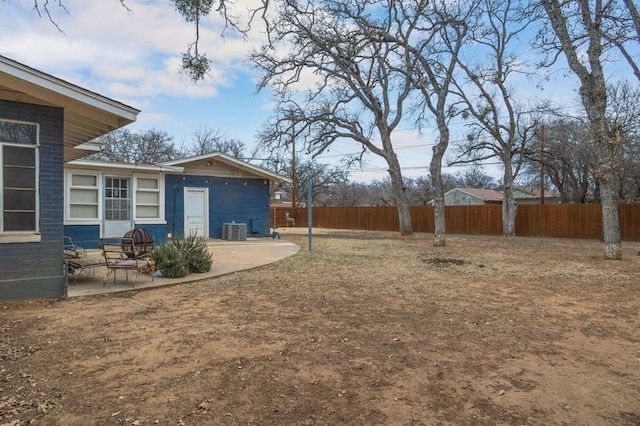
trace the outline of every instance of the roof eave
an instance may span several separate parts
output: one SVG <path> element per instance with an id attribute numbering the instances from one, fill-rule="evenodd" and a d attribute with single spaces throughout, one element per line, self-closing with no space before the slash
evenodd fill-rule
<path id="1" fill-rule="evenodd" d="M 185 164 L 203 160 L 216 158 L 226 162 L 242 169 L 249 171 L 259 177 L 271 180 L 292 183 L 292 179 L 269 171 L 265 169 L 237 159 L 221 152 L 215 152 L 197 156 L 160 163 L 164 165 L 172 165 Z"/>
<path id="2" fill-rule="evenodd" d="M 142 164 L 120 163 L 94 160 L 93 160 L 74 160 L 66 163 L 65 168 L 77 167 L 97 169 L 121 169 L 137 171 L 156 172 L 170 172 L 181 173 L 185 170 L 183 167 L 160 164 L 156 165 Z"/>
<path id="3" fill-rule="evenodd" d="M 73 149 L 78 146 L 91 141 L 98 137 L 136 121 L 139 110 L 25 65 L 0 55 L 0 99 L 11 101 L 56 107 L 64 109 L 64 129 L 63 140 L 65 161 L 77 159 L 88 154 L 81 149 Z"/>

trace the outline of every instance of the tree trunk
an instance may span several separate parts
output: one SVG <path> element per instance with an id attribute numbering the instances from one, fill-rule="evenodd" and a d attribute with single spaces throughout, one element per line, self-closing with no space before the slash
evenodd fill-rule
<path id="1" fill-rule="evenodd" d="M 396 200 L 396 204 L 398 212 L 399 222 L 399 229 L 401 236 L 412 236 L 413 234 L 411 218 L 409 210 L 406 189 L 403 182 L 399 163 L 395 154 L 396 153 L 392 153 L 387 156 L 387 162 L 389 166 L 389 172 L 394 193 Z"/>
<path id="2" fill-rule="evenodd" d="M 513 192 L 513 177 L 510 167 L 505 167 L 504 178 L 503 200 L 502 205 L 503 236 L 508 237 L 515 236 L 515 222 L 517 210 L 517 207 Z M 505 161 L 505 165 L 511 163 Z"/>
<path id="3" fill-rule="evenodd" d="M 434 188 L 434 246 L 446 246 L 446 218 L 445 213 L 444 190 L 442 179 L 441 169 L 442 160 L 448 145 L 449 136 L 448 129 L 444 124 L 444 128 L 440 130 L 440 140 L 438 144 L 434 145 L 432 149 L 433 153 L 430 165 L 431 180 Z"/>
<path id="4" fill-rule="evenodd" d="M 622 259 L 621 237 L 618 214 L 618 199 L 617 195 L 620 163 L 618 158 L 619 140 L 618 135 L 612 134 L 607 121 L 607 101 L 606 80 L 603 67 L 602 24 L 599 20 L 603 12 L 602 2 L 576 2 L 582 15 L 580 23 L 587 31 L 587 37 L 581 39 L 579 43 L 573 38 L 569 28 L 567 16 L 563 14 L 563 8 L 559 0 L 543 0 L 542 4 L 553 25 L 554 30 L 561 44 L 569 66 L 580 80 L 580 96 L 588 118 L 594 145 L 598 153 L 598 164 L 596 173 L 600 186 L 600 196 L 602 207 L 603 238 L 605 245 L 604 259 Z M 589 68 L 580 63 L 580 59 L 586 52 Z M 594 4 L 594 13 L 588 8 Z M 578 44 L 587 48 L 576 48 Z M 592 14 L 596 19 L 592 21 Z"/>
<path id="5" fill-rule="evenodd" d="M 622 259 L 622 252 L 621 235 L 618 211 L 620 180 L 619 174 L 620 166 L 620 159 L 618 154 L 620 141 L 615 134 L 607 134 L 607 142 L 599 141 L 599 160 L 598 164 L 599 184 L 599 192 L 602 209 L 602 218 L 604 249 L 604 258 L 611 260 L 618 260 Z"/>
<path id="6" fill-rule="evenodd" d="M 617 185 L 608 179 L 601 183 L 600 191 L 602 200 L 602 217 L 604 248 L 604 255 L 605 259 L 616 260 L 622 259 L 622 249 L 620 229 L 618 215 L 618 200 Z"/>
<path id="7" fill-rule="evenodd" d="M 622 259 L 622 246 L 618 212 L 620 159 L 619 154 L 620 137 L 615 131 L 610 129 L 606 117 L 606 85 L 603 78 L 590 78 L 580 89 L 581 94 L 590 123 L 593 140 L 598 154 L 598 160 L 596 172 L 598 189 L 596 193 L 602 206 L 602 219 L 604 247 L 604 258 L 612 260 Z"/>

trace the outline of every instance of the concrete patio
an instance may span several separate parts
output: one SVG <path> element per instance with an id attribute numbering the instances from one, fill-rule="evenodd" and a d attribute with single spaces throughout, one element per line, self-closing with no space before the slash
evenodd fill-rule
<path id="1" fill-rule="evenodd" d="M 168 278 L 157 276 L 153 280 L 149 274 L 143 274 L 133 279 L 134 273 L 129 272 L 129 282 L 125 281 L 125 271 L 119 271 L 115 283 L 113 279 L 113 274 L 107 278 L 104 284 L 104 278 L 107 271 L 105 267 L 97 267 L 94 271 L 88 270 L 77 276 L 69 276 L 67 297 L 76 297 L 144 289 L 185 283 L 202 280 L 256 267 L 272 263 L 297 253 L 301 249 L 298 245 L 284 240 L 267 238 L 261 238 L 242 241 L 209 240 L 208 247 L 213 256 L 213 264 L 210 272 L 198 274 L 191 274 L 182 278 Z M 102 253 L 98 250 L 88 250 L 88 257 L 99 259 Z"/>

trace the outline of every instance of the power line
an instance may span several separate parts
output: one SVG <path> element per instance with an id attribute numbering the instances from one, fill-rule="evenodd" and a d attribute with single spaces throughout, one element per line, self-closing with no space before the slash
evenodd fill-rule
<path id="1" fill-rule="evenodd" d="M 348 168 L 347 171 L 355 173 L 383 172 L 387 172 L 388 168 L 386 167 L 378 167 L 374 168 Z M 400 167 L 401 171 L 414 170 L 429 170 L 429 166 L 409 166 L 405 167 Z M 455 164 L 443 166 L 443 168 L 457 168 L 468 167 L 468 164 Z M 499 162 L 489 162 L 480 164 L 482 166 L 495 166 L 503 164 Z"/>

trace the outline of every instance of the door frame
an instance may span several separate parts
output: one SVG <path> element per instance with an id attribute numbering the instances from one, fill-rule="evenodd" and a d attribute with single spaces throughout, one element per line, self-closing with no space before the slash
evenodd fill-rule
<path id="1" fill-rule="evenodd" d="M 200 193 L 204 194 L 203 227 L 204 238 L 209 238 L 209 188 L 199 187 L 184 187 L 184 210 L 183 208 L 184 220 L 183 229 L 185 238 L 187 236 L 188 224 L 188 214 L 187 216 L 188 208 L 188 193 Z"/>
<path id="2" fill-rule="evenodd" d="M 133 229 L 135 225 L 133 206 L 134 201 L 133 184 L 133 178 L 131 175 L 121 174 L 114 174 L 104 173 L 102 177 L 101 203 L 101 213 L 102 217 L 101 224 L 101 232 L 100 230 L 101 237 L 115 237 L 124 235 L 107 235 L 107 222 L 109 222 L 106 218 L 106 193 L 107 187 L 106 182 L 107 178 L 123 179 L 127 179 L 129 183 L 127 187 L 129 204 L 129 224 L 128 229 L 125 233 L 129 230 Z M 124 223 L 126 221 L 116 221 Z"/>

